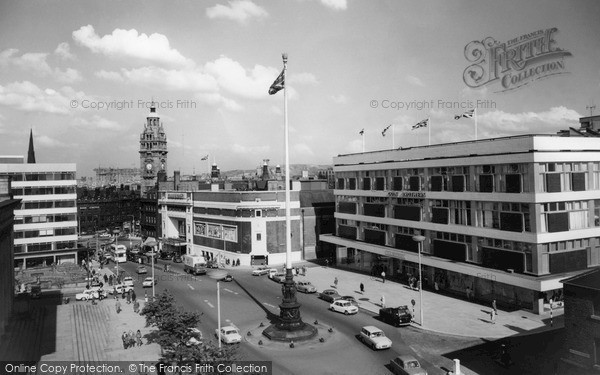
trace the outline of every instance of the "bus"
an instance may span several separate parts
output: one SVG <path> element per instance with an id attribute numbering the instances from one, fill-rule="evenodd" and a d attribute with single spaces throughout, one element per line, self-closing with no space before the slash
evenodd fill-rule
<path id="1" fill-rule="evenodd" d="M 126 247 L 123 245 L 119 245 L 111 244 L 110 247 L 110 254 L 111 252 L 113 262 L 118 263 L 126 262 L 127 261 L 126 254 Z"/>

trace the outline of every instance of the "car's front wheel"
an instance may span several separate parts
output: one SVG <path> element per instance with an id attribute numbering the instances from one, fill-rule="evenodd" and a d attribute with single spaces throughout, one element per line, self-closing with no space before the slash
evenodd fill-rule
<path id="1" fill-rule="evenodd" d="M 349 313 L 348 310 L 345 310 L 344 313 L 346 315 L 350 314 Z"/>

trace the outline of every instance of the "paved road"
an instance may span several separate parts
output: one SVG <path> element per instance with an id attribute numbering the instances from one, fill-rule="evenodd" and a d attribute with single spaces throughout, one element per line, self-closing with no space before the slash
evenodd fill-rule
<path id="1" fill-rule="evenodd" d="M 442 367 L 450 368 L 452 360 L 439 356 L 439 350 L 432 356 L 428 350 L 422 350 L 420 345 L 432 340 L 440 342 L 438 335 L 411 328 L 396 328 L 376 320 L 372 314 L 362 311 L 354 316 L 346 316 L 327 310 L 328 303 L 319 299 L 313 294 L 306 295 L 297 293 L 298 300 L 302 305 L 301 311 L 304 322 L 312 323 L 316 319 L 320 324 L 334 327 L 335 335 L 324 344 L 314 346 L 291 349 L 281 345 L 277 348 L 259 347 L 248 340 L 240 345 L 239 352 L 243 359 L 264 360 L 273 361 L 275 374 L 303 374 L 326 373 L 331 374 L 346 373 L 351 368 L 353 373 L 390 374 L 389 370 L 384 366 L 397 355 L 409 353 L 418 357 L 430 374 L 446 374 Z M 221 282 L 221 313 L 222 325 L 232 322 L 241 329 L 243 334 L 251 330 L 256 330 L 260 323 L 269 324 L 267 313 L 279 315 L 278 305 L 281 301 L 281 285 L 270 280 L 265 276 L 257 277 L 251 275 L 247 268 L 230 268 L 229 272 L 234 275 L 235 282 Z M 217 324 L 217 309 L 216 282 L 206 276 L 195 277 L 183 273 L 182 265 L 169 262 L 172 273 L 162 272 L 162 262 L 155 270 L 155 275 L 160 280 L 156 288 L 156 293 L 161 293 L 163 289 L 169 289 L 184 308 L 203 313 L 201 327 L 205 337 L 211 336 Z M 357 338 L 360 327 L 365 325 L 376 325 L 383 329 L 394 343 L 391 350 L 381 351 L 373 351 L 362 344 Z M 126 272 L 135 276 L 136 265 L 131 262 L 121 266 Z M 140 275 L 136 285 L 136 293 L 142 297 L 141 281 L 146 275 Z M 340 368 L 330 365 L 335 362 Z"/>

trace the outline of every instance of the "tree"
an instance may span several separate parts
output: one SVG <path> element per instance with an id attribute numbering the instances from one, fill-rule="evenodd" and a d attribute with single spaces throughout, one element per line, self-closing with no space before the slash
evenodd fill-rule
<path id="1" fill-rule="evenodd" d="M 226 362 L 232 361 L 235 356 L 235 350 L 231 347 L 220 349 L 211 342 L 202 341 L 197 345 L 192 343 L 193 339 L 200 340 L 200 336 L 191 329 L 197 326 L 200 322 L 200 314 L 196 312 L 189 312 L 177 305 L 174 296 L 166 289 L 157 299 L 146 304 L 141 313 L 146 319 L 146 326 L 152 326 L 158 329 L 146 336 L 149 342 L 154 342 L 160 344 L 162 351 L 162 360 L 168 362 L 181 362 L 185 361 L 204 362 L 209 362 L 213 361 Z"/>

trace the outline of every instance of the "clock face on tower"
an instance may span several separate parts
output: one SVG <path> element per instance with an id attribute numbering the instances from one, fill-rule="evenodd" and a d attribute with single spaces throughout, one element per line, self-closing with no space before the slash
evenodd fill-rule
<path id="1" fill-rule="evenodd" d="M 146 164 L 146 169 L 149 171 L 151 171 L 153 167 L 154 166 L 150 163 Z"/>

